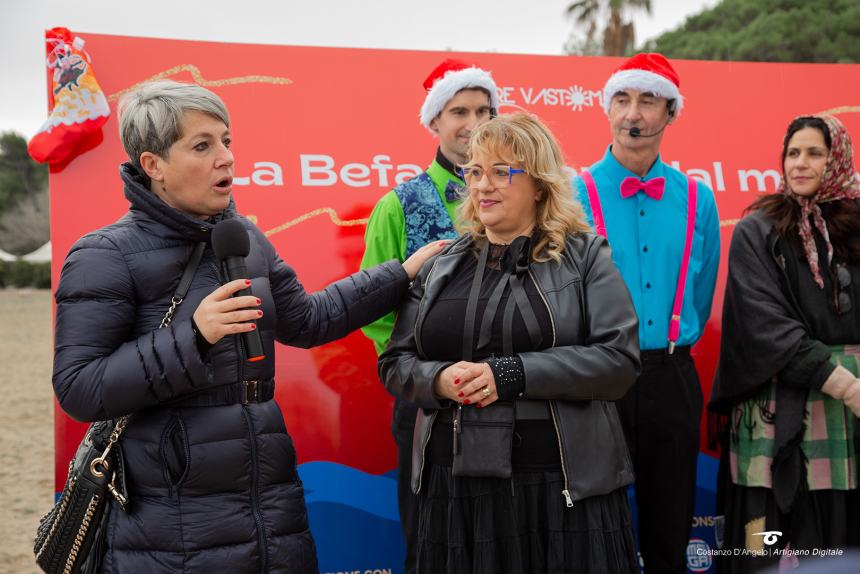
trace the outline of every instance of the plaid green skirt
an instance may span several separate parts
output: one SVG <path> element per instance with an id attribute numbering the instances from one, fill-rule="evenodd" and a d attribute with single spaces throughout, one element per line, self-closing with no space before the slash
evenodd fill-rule
<path id="1" fill-rule="evenodd" d="M 804 431 L 801 448 L 807 462 L 807 482 L 809 490 L 849 490 L 857 488 L 857 433 L 860 428 L 856 417 L 842 402 L 816 390 L 810 390 L 805 406 Z M 734 407 L 730 446 L 730 469 L 733 483 L 743 486 L 771 488 L 774 432 L 773 416 L 775 412 L 776 383 L 772 382 L 763 388 L 759 396 L 740 403 Z M 860 376 L 860 345 L 839 345 L 831 348 L 831 361 L 846 368 L 856 376 Z"/>

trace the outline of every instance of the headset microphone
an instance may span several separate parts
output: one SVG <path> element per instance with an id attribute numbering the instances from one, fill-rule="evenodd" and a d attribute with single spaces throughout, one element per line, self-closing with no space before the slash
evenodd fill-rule
<path id="1" fill-rule="evenodd" d="M 660 129 L 655 132 L 651 134 L 643 134 L 640 128 L 634 127 L 628 128 L 629 135 L 633 138 L 646 138 L 655 137 L 662 133 L 665 130 L 669 123 L 668 120 Z"/>

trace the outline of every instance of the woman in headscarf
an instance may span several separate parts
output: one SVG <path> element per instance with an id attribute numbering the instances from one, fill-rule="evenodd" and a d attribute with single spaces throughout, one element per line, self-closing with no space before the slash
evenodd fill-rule
<path id="1" fill-rule="evenodd" d="M 860 358 L 860 196 L 849 135 L 836 117 L 800 116 L 790 123 L 782 145 L 782 181 L 777 192 L 755 201 L 736 228 L 731 242 L 719 365 L 711 398 L 710 410 L 728 417 L 722 443 L 724 451 L 721 491 L 726 517 L 724 548 L 754 550 L 726 560 L 725 571 L 749 572 L 784 558 L 786 550 L 836 549 L 860 544 L 856 432 L 860 410 L 860 381 L 857 377 Z"/>

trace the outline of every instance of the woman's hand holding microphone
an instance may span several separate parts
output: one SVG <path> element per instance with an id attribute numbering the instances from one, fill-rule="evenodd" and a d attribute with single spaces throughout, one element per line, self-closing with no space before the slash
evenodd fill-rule
<path id="1" fill-rule="evenodd" d="M 234 294 L 249 287 L 251 283 L 249 279 L 237 279 L 227 283 L 216 289 L 201 301 L 194 313 L 193 320 L 200 335 L 212 346 L 225 336 L 256 330 L 255 320 L 262 318 L 263 311 L 257 308 L 261 305 L 261 300 L 253 296 L 243 296 L 233 297 Z M 436 241 L 422 247 L 402 264 L 411 281 L 429 258 L 438 254 L 450 241 Z"/>
<path id="2" fill-rule="evenodd" d="M 233 294 L 249 287 L 251 283 L 248 279 L 239 279 L 229 282 L 216 289 L 201 301 L 194 313 L 193 320 L 199 333 L 209 343 L 213 345 L 227 335 L 252 331 L 256 329 L 256 324 L 252 322 L 262 317 L 263 311 L 257 308 L 261 305 L 261 300 L 253 296 L 232 297 Z"/>

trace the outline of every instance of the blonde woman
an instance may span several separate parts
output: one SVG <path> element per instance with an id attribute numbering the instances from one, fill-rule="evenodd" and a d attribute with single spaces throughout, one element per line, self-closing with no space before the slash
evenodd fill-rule
<path id="1" fill-rule="evenodd" d="M 624 488 L 634 480 L 614 401 L 625 394 L 639 371 L 638 324 L 629 293 L 611 260 L 607 242 L 589 231 L 581 208 L 573 199 L 559 146 L 545 125 L 527 114 L 498 117 L 475 129 L 470 142 L 470 161 L 462 169 L 469 195 L 460 210 L 461 237 L 420 271 L 399 313 L 389 346 L 379 359 L 380 376 L 390 392 L 420 406 L 413 445 L 412 487 L 419 497 L 418 572 L 633 572 L 637 570 L 630 512 Z"/>

